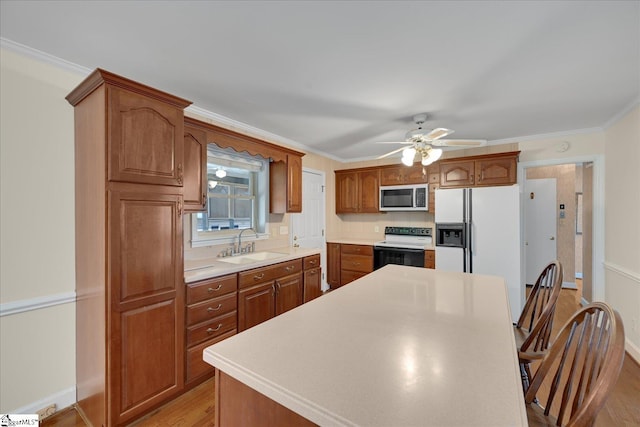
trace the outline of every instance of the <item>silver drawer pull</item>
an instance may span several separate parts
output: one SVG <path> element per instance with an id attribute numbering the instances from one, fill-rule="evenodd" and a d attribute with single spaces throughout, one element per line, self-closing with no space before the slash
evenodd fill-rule
<path id="1" fill-rule="evenodd" d="M 311 260 L 310 263 L 310 265 L 315 265 L 316 264 L 316 260 Z"/>
<path id="2" fill-rule="evenodd" d="M 353 262 L 353 265 L 360 265 L 360 262 Z"/>
<path id="3" fill-rule="evenodd" d="M 264 273 L 259 273 L 261 274 L 254 275 L 254 280 L 259 280 L 263 278 L 264 278 Z"/>
<path id="4" fill-rule="evenodd" d="M 208 307 L 207 310 L 209 312 L 211 312 L 219 310 L 222 306 L 222 305 L 220 302 L 216 308 Z"/>
<path id="5" fill-rule="evenodd" d="M 218 325 L 215 329 L 209 328 L 205 331 L 210 334 L 219 330 L 222 326 L 222 324 L 218 324 Z"/>
<path id="6" fill-rule="evenodd" d="M 215 291 L 219 291 L 222 287 L 222 285 L 220 284 L 214 289 L 210 287 L 208 288 L 208 292 L 210 293 Z"/>
<path id="7" fill-rule="evenodd" d="M 295 268 L 295 266 L 288 266 L 284 268 L 288 271 L 293 271 Z"/>

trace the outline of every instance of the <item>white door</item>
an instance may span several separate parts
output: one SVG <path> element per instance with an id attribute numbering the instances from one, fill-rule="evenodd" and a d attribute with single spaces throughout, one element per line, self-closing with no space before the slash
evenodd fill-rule
<path id="1" fill-rule="evenodd" d="M 556 222 L 556 179 L 545 178 L 547 179 L 530 179 L 525 181 L 524 202 L 524 210 L 525 268 L 525 278 L 527 284 L 534 284 L 542 270 L 557 257 Z"/>
<path id="2" fill-rule="evenodd" d="M 325 227 L 325 176 L 323 172 L 310 170 L 305 168 L 302 175 L 302 213 L 295 214 L 291 214 L 290 222 L 291 226 L 291 245 L 295 247 L 310 248 L 321 248 L 322 283 L 322 290 L 330 288 L 326 282 L 326 248 L 324 231 Z"/>

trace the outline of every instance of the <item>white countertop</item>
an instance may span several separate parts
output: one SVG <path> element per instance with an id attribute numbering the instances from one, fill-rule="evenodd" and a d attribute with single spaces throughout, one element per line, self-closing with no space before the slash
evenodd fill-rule
<path id="1" fill-rule="evenodd" d="M 205 349 L 204 360 L 252 388 L 319 425 L 342 426 L 519 426 L 527 423 L 506 287 L 503 278 L 393 265 L 388 265 L 362 278 L 277 317 Z"/>
<path id="2" fill-rule="evenodd" d="M 185 268 L 184 277 L 185 283 L 190 283 L 206 279 L 264 266 L 287 261 L 297 258 L 318 254 L 321 252 L 319 248 L 303 248 L 284 247 L 280 248 L 272 249 L 263 252 L 281 253 L 283 257 L 274 258 L 266 260 L 256 261 L 249 263 L 235 264 L 224 262 L 219 257 L 202 258 L 195 260 L 184 260 L 184 267 Z"/>

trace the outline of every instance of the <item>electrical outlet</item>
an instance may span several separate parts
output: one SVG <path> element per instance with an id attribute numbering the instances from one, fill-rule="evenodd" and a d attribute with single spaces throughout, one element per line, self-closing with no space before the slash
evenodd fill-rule
<path id="1" fill-rule="evenodd" d="M 56 404 L 52 404 L 48 406 L 37 411 L 36 410 L 36 414 L 38 414 L 39 418 L 40 421 L 52 415 L 56 412 Z"/>
<path id="2" fill-rule="evenodd" d="M 379 226 L 374 226 L 374 232 L 377 232 L 375 233 L 379 232 Z"/>

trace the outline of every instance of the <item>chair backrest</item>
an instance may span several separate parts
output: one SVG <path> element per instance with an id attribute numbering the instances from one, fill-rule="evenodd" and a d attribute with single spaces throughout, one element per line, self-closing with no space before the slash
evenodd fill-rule
<path id="1" fill-rule="evenodd" d="M 549 386 L 548 397 L 537 395 L 546 416 L 551 415 L 557 419 L 557 425 L 574 427 L 591 426 L 611 391 L 615 385 L 621 370 L 624 358 L 624 328 L 619 314 L 605 303 L 596 302 L 579 309 L 563 327 L 537 370 L 525 395 L 525 403 L 531 404 L 543 383 Z"/>
<path id="2" fill-rule="evenodd" d="M 516 325 L 517 328 L 523 328 L 527 330 L 529 334 L 518 350 L 523 352 L 530 351 L 538 352 L 546 350 L 549 346 L 556 304 L 560 293 L 563 279 L 563 268 L 560 262 L 556 260 L 547 265 L 540 274 L 527 299 L 525 305 Z"/>

